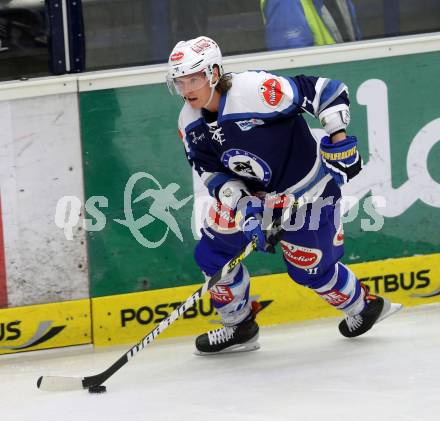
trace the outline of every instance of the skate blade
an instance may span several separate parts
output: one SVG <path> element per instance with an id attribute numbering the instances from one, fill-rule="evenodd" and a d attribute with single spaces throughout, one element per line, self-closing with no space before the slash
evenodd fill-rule
<path id="1" fill-rule="evenodd" d="M 243 352 L 247 352 L 257 350 L 261 347 L 260 346 L 258 342 L 258 338 L 256 338 L 252 340 L 252 341 L 241 344 L 234 345 L 225 349 L 221 351 L 215 352 L 203 352 L 196 349 L 194 350 L 194 354 L 200 356 L 210 356 L 222 354 L 226 354 Z"/>
<path id="2" fill-rule="evenodd" d="M 385 319 L 399 311 L 403 308 L 403 305 L 398 303 L 392 303 L 384 298 L 384 307 L 381 313 L 381 314 L 376 322 L 377 323 Z"/>

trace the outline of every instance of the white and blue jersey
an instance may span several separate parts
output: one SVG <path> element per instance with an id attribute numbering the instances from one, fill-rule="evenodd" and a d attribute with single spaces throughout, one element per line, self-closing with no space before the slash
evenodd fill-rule
<path id="1" fill-rule="evenodd" d="M 348 114 L 348 94 L 346 86 L 338 81 L 317 77 L 281 77 L 262 71 L 250 71 L 232 75 L 232 88 L 222 95 L 217 115 L 201 110 L 195 110 L 185 103 L 179 118 L 179 130 L 184 143 L 188 160 L 199 174 L 212 196 L 219 198 L 218 192 L 225 183 L 242 181 L 251 193 L 263 192 L 280 194 L 293 193 L 298 196 L 317 182 L 325 175 L 321 163 L 319 142 L 315 139 L 301 114 L 306 112 L 320 119 L 324 127 L 329 127 L 328 122 L 335 113 Z M 331 305 L 349 314 L 357 314 L 363 309 L 364 303 L 362 290 L 359 282 L 351 271 L 339 262 L 343 254 L 343 234 L 333 202 L 322 207 L 319 223 L 311 230 L 311 213 L 307 213 L 303 225 L 297 229 L 283 232 L 280 245 L 289 275 L 296 282 L 313 290 Z M 210 217 L 216 223 L 202 227 L 202 237 L 195 250 L 195 260 L 206 276 L 212 276 L 248 242 L 247 238 L 237 228 L 234 221 L 233 209 L 226 216 L 214 207 L 210 211 Z M 249 317 L 251 306 L 249 295 L 249 275 L 245 267 L 241 264 L 211 290 L 211 300 L 226 325 L 235 325 Z M 330 182 L 322 194 L 323 198 L 332 195 L 338 200 L 340 191 L 335 182 Z M 223 219 L 224 224 L 217 223 Z"/>
<path id="2" fill-rule="evenodd" d="M 203 110 L 194 110 L 186 102 L 179 116 L 179 131 L 183 139 L 188 159 L 199 174 L 210 192 L 214 197 L 216 188 L 230 179 L 242 179 L 251 191 L 263 191 L 277 193 L 301 191 L 323 175 L 319 153 L 319 144 L 312 134 L 301 114 L 306 112 L 318 118 L 323 114 L 347 110 L 349 105 L 347 87 L 339 81 L 316 77 L 297 76 L 293 77 L 283 77 L 262 71 L 248 71 L 242 73 L 232 74 L 232 87 L 228 92 L 222 95 L 216 122 L 209 124 Z"/>

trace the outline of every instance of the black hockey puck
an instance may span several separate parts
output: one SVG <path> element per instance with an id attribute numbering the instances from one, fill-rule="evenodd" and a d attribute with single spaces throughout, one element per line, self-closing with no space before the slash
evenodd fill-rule
<path id="1" fill-rule="evenodd" d="M 105 393 L 107 391 L 106 386 L 102 385 L 98 385 L 96 386 L 92 386 L 88 388 L 89 393 L 97 393 L 95 394 Z"/>

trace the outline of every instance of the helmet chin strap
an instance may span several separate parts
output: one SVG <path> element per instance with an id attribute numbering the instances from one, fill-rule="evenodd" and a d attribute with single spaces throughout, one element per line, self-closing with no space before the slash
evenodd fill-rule
<path id="1" fill-rule="evenodd" d="M 209 84 L 211 88 L 211 93 L 209 98 L 207 102 L 203 106 L 202 108 L 205 108 L 205 110 L 210 103 L 212 101 L 215 90 L 216 87 L 219 81 L 219 77 L 215 83 L 213 83 L 210 81 L 209 80 Z"/>
<path id="2" fill-rule="evenodd" d="M 207 102 L 201 107 L 206 109 L 212 100 L 215 90 L 215 86 L 211 88 L 211 93 L 209 98 Z"/>

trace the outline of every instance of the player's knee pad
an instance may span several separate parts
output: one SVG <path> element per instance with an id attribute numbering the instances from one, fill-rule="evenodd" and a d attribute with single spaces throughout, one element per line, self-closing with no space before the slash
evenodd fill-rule
<path id="1" fill-rule="evenodd" d="M 347 314 L 352 315 L 357 314 L 363 310 L 364 306 L 364 293 L 360 283 L 352 271 L 342 263 L 338 262 L 333 266 L 321 277 L 308 285 L 313 290 L 331 305 L 338 309 L 343 311 Z"/>
<path id="2" fill-rule="evenodd" d="M 251 306 L 249 299 L 250 280 L 248 270 L 241 264 L 228 274 L 216 285 L 210 289 L 211 301 L 214 307 L 222 318 L 222 322 L 226 325 L 235 325 L 239 323 L 247 317 L 251 310 Z"/>

